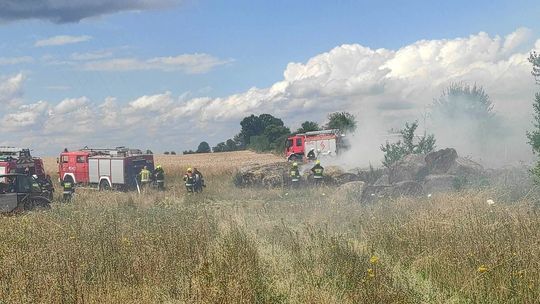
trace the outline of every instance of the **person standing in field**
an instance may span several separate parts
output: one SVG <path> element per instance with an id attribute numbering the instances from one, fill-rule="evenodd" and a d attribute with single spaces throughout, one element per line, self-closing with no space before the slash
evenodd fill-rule
<path id="1" fill-rule="evenodd" d="M 290 172 L 290 176 L 292 185 L 292 188 L 298 188 L 298 186 L 300 182 L 300 173 L 298 167 L 298 165 L 295 161 L 292 165 Z"/>
<path id="2" fill-rule="evenodd" d="M 147 166 L 144 166 L 142 170 L 140 171 L 139 176 L 141 184 L 141 187 L 144 188 L 151 182 L 151 173 L 148 169 Z"/>
<path id="3" fill-rule="evenodd" d="M 66 204 L 67 203 L 71 201 L 74 194 L 75 190 L 74 186 L 72 182 L 68 180 L 64 180 L 61 184 L 63 188 L 63 200 Z"/>
<path id="4" fill-rule="evenodd" d="M 195 192 L 202 192 L 204 186 L 205 188 L 206 186 L 204 182 L 204 178 L 202 174 L 198 169 L 194 167 L 193 170 L 194 184 L 194 188 Z"/>
<path id="5" fill-rule="evenodd" d="M 154 178 L 158 190 L 164 190 L 164 180 L 165 178 L 164 171 L 161 165 L 157 165 L 154 171 Z"/>
<path id="6" fill-rule="evenodd" d="M 318 185 L 322 184 L 324 178 L 323 174 L 324 172 L 324 168 L 321 166 L 320 161 L 321 160 L 317 160 L 315 166 L 312 167 L 311 171 L 312 171 L 315 184 Z"/>
<path id="7" fill-rule="evenodd" d="M 186 173 L 183 178 L 186 188 L 188 192 L 194 192 L 194 176 L 191 168 L 188 168 Z"/>

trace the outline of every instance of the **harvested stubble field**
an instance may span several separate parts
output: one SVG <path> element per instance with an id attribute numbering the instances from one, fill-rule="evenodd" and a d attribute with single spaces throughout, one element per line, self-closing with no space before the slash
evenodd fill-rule
<path id="1" fill-rule="evenodd" d="M 540 303 L 540 214 L 534 196 L 506 203 L 489 190 L 437 195 L 428 198 L 404 198 L 362 205 L 355 200 L 339 203 L 333 200 L 334 188 L 288 190 L 284 189 L 236 189 L 232 183 L 232 173 L 244 163 L 280 161 L 278 157 L 243 152 L 222 154 L 156 157 L 169 175 L 167 192 L 127 193 L 80 191 L 72 204 L 55 203 L 51 210 L 0 218 L 0 303 L 13 303 L 307 303 Z M 209 185 L 201 195 L 186 195 L 180 177 L 186 166 L 198 166 L 205 174 Z M 55 159 L 49 159 L 47 167 L 52 174 L 55 170 Z M 486 204 L 487 199 L 493 199 L 496 204 Z"/>

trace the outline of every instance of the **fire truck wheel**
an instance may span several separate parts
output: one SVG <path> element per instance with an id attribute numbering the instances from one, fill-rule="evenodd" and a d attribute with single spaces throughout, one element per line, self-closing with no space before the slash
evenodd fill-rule
<path id="1" fill-rule="evenodd" d="M 111 188 L 107 180 L 104 179 L 103 181 L 102 179 L 99 185 L 99 190 L 102 191 L 106 191 L 111 190 Z"/>

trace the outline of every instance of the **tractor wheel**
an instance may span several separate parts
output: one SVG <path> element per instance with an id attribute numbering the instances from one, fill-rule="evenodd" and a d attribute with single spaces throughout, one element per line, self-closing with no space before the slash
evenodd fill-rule
<path id="1" fill-rule="evenodd" d="M 99 183 L 99 191 L 107 191 L 111 190 L 111 187 L 108 181 L 104 179 Z"/>

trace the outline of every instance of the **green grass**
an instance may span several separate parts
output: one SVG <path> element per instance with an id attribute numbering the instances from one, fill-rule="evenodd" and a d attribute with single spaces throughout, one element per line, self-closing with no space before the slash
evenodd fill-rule
<path id="1" fill-rule="evenodd" d="M 540 299 L 540 215 L 532 197 L 512 203 L 505 203 L 488 190 L 465 192 L 415 199 L 405 198 L 363 205 L 353 199 L 348 202 L 333 200 L 334 188 L 288 190 L 284 189 L 240 189 L 233 187 L 229 172 L 210 176 L 207 191 L 201 195 L 186 195 L 177 175 L 170 190 L 162 193 L 150 192 L 144 194 L 80 191 L 72 204 L 55 204 L 51 210 L 0 218 L 0 303 L 344 303 L 537 303 Z M 491 206 L 485 202 L 490 197 L 498 203 Z M 482 264 L 488 269 L 484 272 L 477 271 Z"/>

